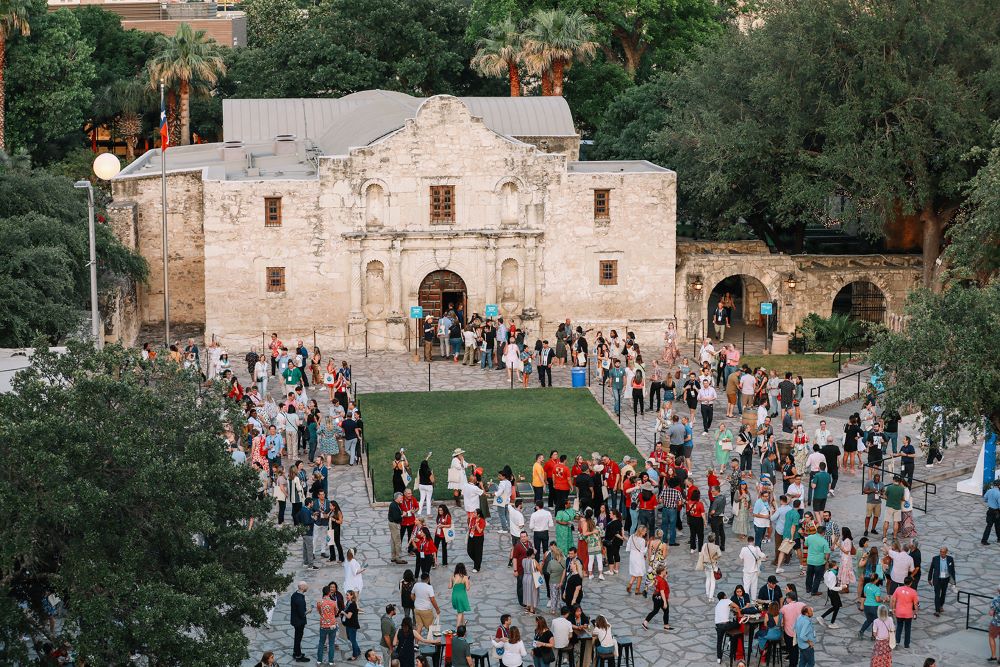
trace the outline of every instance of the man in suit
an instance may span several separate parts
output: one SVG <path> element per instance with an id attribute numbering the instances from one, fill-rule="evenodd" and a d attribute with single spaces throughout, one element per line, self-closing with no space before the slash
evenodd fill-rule
<path id="1" fill-rule="evenodd" d="M 291 608 L 290 621 L 294 631 L 293 657 L 296 662 L 307 662 L 310 660 L 302 653 L 301 644 L 307 620 L 308 608 L 304 594 L 308 589 L 308 585 L 305 581 L 300 581 L 297 587 L 297 591 L 291 595 Z"/>
<path id="2" fill-rule="evenodd" d="M 928 581 L 934 588 L 934 616 L 940 616 L 945 602 L 949 583 L 956 583 L 956 577 L 954 559 L 948 552 L 947 547 L 942 547 L 938 556 L 933 557 L 928 573 Z"/>
<path id="3" fill-rule="evenodd" d="M 546 387 L 546 378 L 550 387 L 552 383 L 551 374 L 551 366 L 554 355 L 554 351 L 549 346 L 548 340 L 543 340 L 543 346 L 539 353 L 537 363 L 537 371 L 541 387 Z"/>

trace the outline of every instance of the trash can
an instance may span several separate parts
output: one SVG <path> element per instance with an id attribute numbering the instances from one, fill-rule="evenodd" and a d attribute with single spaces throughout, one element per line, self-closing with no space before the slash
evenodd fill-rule
<path id="1" fill-rule="evenodd" d="M 773 355 L 787 355 L 789 348 L 789 335 L 786 333 L 774 333 L 772 337 L 771 349 L 770 353 Z"/>
<path id="2" fill-rule="evenodd" d="M 579 388 L 586 387 L 586 367 L 573 367 L 571 370 L 572 388 Z"/>

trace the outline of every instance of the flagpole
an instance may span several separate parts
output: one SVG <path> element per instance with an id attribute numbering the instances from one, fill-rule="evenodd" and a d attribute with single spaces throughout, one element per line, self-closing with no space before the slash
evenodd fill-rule
<path id="1" fill-rule="evenodd" d="M 168 246 L 167 223 L 167 201 L 166 166 L 165 152 L 169 142 L 164 140 L 164 136 L 161 131 L 161 207 L 162 213 L 163 281 L 164 316 L 165 347 L 169 349 L 170 341 L 169 299 L 168 284 Z M 162 78 L 160 82 L 161 104 L 161 110 L 165 115 L 165 87 Z"/>

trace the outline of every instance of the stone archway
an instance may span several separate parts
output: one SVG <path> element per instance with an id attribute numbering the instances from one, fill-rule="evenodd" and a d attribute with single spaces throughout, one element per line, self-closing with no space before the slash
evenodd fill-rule
<path id="1" fill-rule="evenodd" d="M 869 322 L 884 323 L 886 315 L 887 305 L 886 295 L 879 286 L 868 280 L 856 280 L 845 285 L 838 291 L 832 302 L 831 310 L 833 314 L 844 314 L 855 320 Z"/>
<path id="2" fill-rule="evenodd" d="M 448 270 L 436 270 L 426 275 L 421 282 L 418 292 L 418 304 L 422 306 L 425 315 L 442 316 L 446 308 L 461 306 L 466 309 L 468 294 L 465 281 L 456 273 Z"/>
<path id="3" fill-rule="evenodd" d="M 763 281 L 752 275 L 739 273 L 735 273 L 719 279 L 706 282 L 706 288 L 714 282 L 714 286 L 707 290 L 704 311 L 700 316 L 705 318 L 705 334 L 716 340 L 716 335 L 713 323 L 713 314 L 718 304 L 729 294 L 732 298 L 733 304 L 728 313 L 730 324 L 725 335 L 725 342 L 735 342 L 738 346 L 744 345 L 747 351 L 755 351 L 765 344 L 764 316 L 760 315 L 760 304 L 774 299 Z M 776 325 L 776 320 L 771 321 L 772 332 Z"/>

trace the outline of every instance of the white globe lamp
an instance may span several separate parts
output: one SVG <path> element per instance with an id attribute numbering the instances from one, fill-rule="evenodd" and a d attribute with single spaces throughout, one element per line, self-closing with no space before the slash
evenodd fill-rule
<path id="1" fill-rule="evenodd" d="M 121 165 L 118 157 L 111 153 L 101 153 L 95 160 L 93 164 L 93 170 L 96 176 L 102 180 L 109 180 L 115 177 L 121 171 Z"/>

